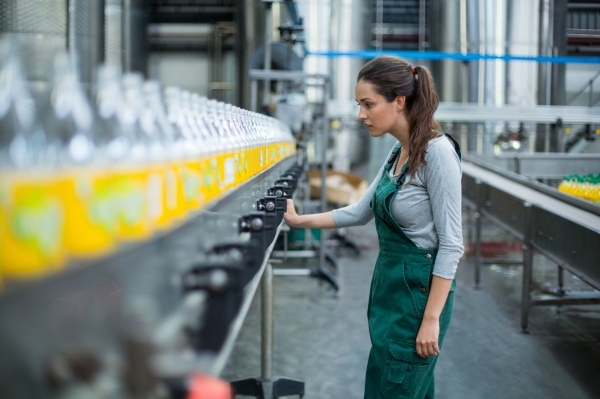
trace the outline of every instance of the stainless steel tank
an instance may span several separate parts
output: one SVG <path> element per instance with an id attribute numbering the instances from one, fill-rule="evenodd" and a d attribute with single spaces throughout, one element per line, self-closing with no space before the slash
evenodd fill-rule
<path id="1" fill-rule="evenodd" d="M 123 9 L 122 0 L 106 0 L 105 7 L 104 41 L 104 46 L 105 62 L 123 67 L 124 54 L 123 35 L 123 26 L 122 22 L 123 16 Z"/>
<path id="2" fill-rule="evenodd" d="M 371 32 L 370 2 L 366 0 L 331 0 L 331 14 L 330 35 L 331 51 L 347 52 L 366 49 L 370 47 L 369 40 Z M 351 165 L 367 161 L 369 152 L 369 136 L 368 132 L 355 116 L 341 121 L 338 128 L 332 130 L 334 141 L 333 165 L 335 169 L 349 172 Z M 332 58 L 331 65 L 332 89 L 332 107 L 337 103 L 344 104 L 355 101 L 354 88 L 358 74 L 365 63 L 364 59 L 345 57 Z"/>
<path id="3" fill-rule="evenodd" d="M 539 41 L 543 34 L 540 28 L 540 0 L 523 1 L 513 0 L 459 0 L 447 1 L 437 0 L 433 2 L 439 16 L 439 37 L 433 49 L 447 52 L 537 56 L 540 50 Z M 499 106 L 507 104 L 514 105 L 533 106 L 538 104 L 536 94 L 538 90 L 538 65 L 532 62 L 518 61 L 507 62 L 499 60 L 473 61 L 466 63 L 450 60 L 443 60 L 434 67 L 436 82 L 441 101 L 452 102 L 468 102 Z M 471 152 L 493 153 L 495 137 L 510 127 L 504 124 L 471 124 L 457 128 L 464 149 Z"/>
<path id="4" fill-rule="evenodd" d="M 58 52 L 68 50 L 77 55 L 78 65 L 78 72 L 83 83 L 88 84 L 92 82 L 95 68 L 103 59 L 103 50 L 104 0 L 1 0 L 0 5 L 0 34 L 9 34 L 14 38 L 20 49 L 19 55 L 33 95 L 39 103 L 43 103 L 49 96 L 50 84 L 52 77 L 53 56 Z"/>
<path id="5" fill-rule="evenodd" d="M 330 1 L 307 1 L 297 2 L 304 21 L 307 48 L 313 52 L 344 51 L 364 50 L 370 47 L 371 27 L 370 0 L 332 0 Z M 308 56 L 304 63 L 304 70 L 308 73 L 328 74 L 331 78 L 331 86 L 329 102 L 330 109 L 345 109 L 355 101 L 354 88 L 357 76 L 366 60 L 347 57 L 330 58 Z M 358 107 L 355 115 L 345 111 L 340 114 L 352 115 L 332 122 L 330 134 L 333 138 L 333 149 L 329 152 L 334 168 L 340 170 L 349 170 L 352 164 L 360 163 L 367 160 L 369 152 L 369 135 L 362 125 L 357 123 Z M 317 89 L 310 87 L 306 89 L 307 101 L 317 103 L 321 101 L 320 93 Z"/>
<path id="6" fill-rule="evenodd" d="M 70 0 L 68 5 L 69 9 L 68 44 L 69 51 L 75 55 L 77 60 L 78 69 L 81 81 L 88 84 L 95 81 L 95 75 L 97 67 L 104 59 L 104 0 Z"/>
<path id="7" fill-rule="evenodd" d="M 0 2 L 0 34 L 10 34 L 18 45 L 20 50 L 21 65 L 25 70 L 26 77 L 30 83 L 32 95 L 38 102 L 45 101 L 49 97 L 50 89 L 49 82 L 51 78 L 53 57 L 57 52 L 66 50 L 68 42 L 68 7 L 67 0 L 36 1 L 4 0 Z M 38 116 L 40 110 L 38 106 Z"/>

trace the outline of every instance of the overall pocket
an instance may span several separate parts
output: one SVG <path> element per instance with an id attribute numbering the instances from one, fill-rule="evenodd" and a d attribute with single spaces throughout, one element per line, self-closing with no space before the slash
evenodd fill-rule
<path id="1" fill-rule="evenodd" d="M 380 391 L 385 399 L 412 399 L 417 395 L 426 381 L 430 378 L 431 358 L 422 358 L 417 354 L 414 343 L 407 343 L 391 341 L 389 345 L 389 350 L 382 376 L 380 387 Z"/>
<path id="2" fill-rule="evenodd" d="M 430 259 L 409 258 L 404 261 L 404 276 L 405 282 L 410 292 L 415 308 L 415 316 L 420 319 L 422 318 L 428 298 L 432 275 L 431 276 L 432 263 Z"/>

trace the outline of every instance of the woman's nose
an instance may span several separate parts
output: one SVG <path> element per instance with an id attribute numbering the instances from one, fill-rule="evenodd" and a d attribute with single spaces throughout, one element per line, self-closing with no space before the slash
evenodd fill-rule
<path id="1" fill-rule="evenodd" d="M 367 119 L 367 117 L 363 110 L 362 109 L 361 107 L 359 111 L 358 118 L 359 120 L 363 121 Z"/>

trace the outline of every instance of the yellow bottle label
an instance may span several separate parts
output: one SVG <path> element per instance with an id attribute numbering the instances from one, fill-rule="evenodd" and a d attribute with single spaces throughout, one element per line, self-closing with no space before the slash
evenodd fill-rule
<path id="1" fill-rule="evenodd" d="M 211 156 L 200 159 L 199 165 L 200 164 L 202 176 L 202 181 L 201 192 L 202 192 L 206 202 L 216 199 L 220 192 L 219 175 L 219 168 L 217 156 Z"/>
<path id="2" fill-rule="evenodd" d="M 258 171 L 258 173 L 262 172 L 264 170 L 265 166 L 265 158 L 264 154 L 265 150 L 264 147 L 260 146 L 258 150 L 259 154 Z"/>
<path id="3" fill-rule="evenodd" d="M 69 255 L 86 257 L 102 255 L 112 250 L 115 246 L 118 227 L 118 206 L 113 187 L 113 177 L 111 173 L 84 169 L 59 174 L 57 185 L 65 210 L 64 242 Z"/>
<path id="4" fill-rule="evenodd" d="M 235 187 L 237 183 L 237 168 L 239 161 L 239 155 L 233 151 L 229 153 L 224 153 L 216 155 L 218 174 L 218 178 L 219 194 L 223 193 L 231 188 Z"/>
<path id="5" fill-rule="evenodd" d="M 202 164 L 200 159 L 195 161 L 189 161 L 180 167 L 179 172 L 179 193 L 180 199 L 186 212 L 196 210 L 205 203 L 205 194 L 202 190 Z"/>
<path id="6" fill-rule="evenodd" d="M 4 270 L 5 251 L 4 244 L 3 234 L 5 227 L 7 223 L 7 212 L 8 202 L 10 190 L 9 185 L 7 179 L 2 176 L 6 173 L 1 171 L 0 176 L 0 292 L 2 289 L 2 285 Z"/>
<path id="7" fill-rule="evenodd" d="M 12 176 L 4 176 L 0 179 L 3 187 L 2 201 L 3 215 L 0 224 L 0 242 L 1 266 L 2 274 L 7 278 L 19 278 L 39 276 L 63 267 L 66 255 L 63 240 L 63 235 L 65 220 L 65 208 L 61 200 L 56 182 L 48 177 L 41 177 L 30 174 L 16 174 Z"/>
<path id="8" fill-rule="evenodd" d="M 270 166 L 271 162 L 271 159 L 270 146 L 268 145 L 269 146 L 265 146 L 265 158 L 264 169 L 266 169 Z"/>
<path id="9" fill-rule="evenodd" d="M 226 190 L 231 188 L 235 186 L 236 182 L 236 172 L 237 154 L 228 153 L 223 160 L 224 170 L 223 168 L 224 174 L 224 189 Z"/>
<path id="10" fill-rule="evenodd" d="M 141 168 L 130 168 L 129 170 L 118 173 L 115 179 L 115 189 L 119 212 L 119 222 L 118 237 L 128 240 L 135 240 L 144 239 L 150 236 L 152 232 L 152 226 L 149 215 L 151 214 L 150 209 L 152 207 L 148 192 L 152 192 L 153 185 L 150 181 L 148 173 Z M 153 203 L 156 204 L 156 196 Z"/>
<path id="11" fill-rule="evenodd" d="M 244 164 L 246 159 L 246 152 L 247 151 L 243 150 L 238 153 L 238 158 L 236 166 L 236 185 L 242 184 L 246 179 L 246 173 Z"/>
<path id="12" fill-rule="evenodd" d="M 149 172 L 147 193 L 149 209 L 148 207 L 150 223 L 158 229 L 164 230 L 169 228 L 183 217 L 185 213 L 178 191 L 180 191 L 180 175 L 178 165 L 174 163 L 163 163 L 151 166 L 148 171 Z"/>
<path id="13" fill-rule="evenodd" d="M 255 147 L 254 149 L 253 147 L 252 158 L 252 162 L 251 164 L 252 176 L 254 176 L 261 172 L 260 159 L 260 147 Z"/>

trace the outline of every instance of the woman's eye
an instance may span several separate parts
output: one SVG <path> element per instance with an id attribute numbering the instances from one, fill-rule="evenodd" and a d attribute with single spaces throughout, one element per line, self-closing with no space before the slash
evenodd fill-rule
<path id="1" fill-rule="evenodd" d="M 371 103 L 367 103 L 365 104 L 367 108 L 371 108 L 372 104 Z"/>

